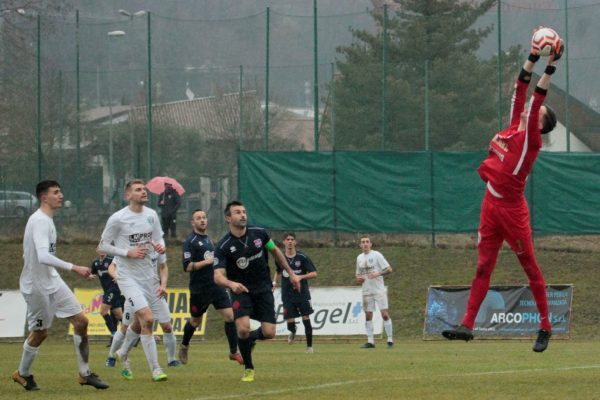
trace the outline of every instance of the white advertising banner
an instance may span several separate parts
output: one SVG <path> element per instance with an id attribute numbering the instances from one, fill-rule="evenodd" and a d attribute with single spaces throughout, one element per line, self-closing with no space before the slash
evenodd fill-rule
<path id="1" fill-rule="evenodd" d="M 25 334 L 25 325 L 27 310 L 27 305 L 19 290 L 0 290 L 0 337 L 6 338 L 19 337 L 23 337 Z"/>
<path id="2" fill-rule="evenodd" d="M 313 329 L 313 335 L 365 335 L 365 315 L 362 308 L 362 289 L 358 287 L 317 287 L 310 289 L 312 306 L 314 313 L 310 316 Z M 280 288 L 276 288 L 274 293 L 276 314 L 276 335 L 288 335 L 287 325 L 283 315 L 283 306 L 281 302 L 281 293 Z M 381 334 L 383 330 L 383 322 L 380 312 L 376 311 L 373 315 L 374 334 Z M 296 318 L 297 335 L 304 335 L 304 327 L 300 318 Z"/>

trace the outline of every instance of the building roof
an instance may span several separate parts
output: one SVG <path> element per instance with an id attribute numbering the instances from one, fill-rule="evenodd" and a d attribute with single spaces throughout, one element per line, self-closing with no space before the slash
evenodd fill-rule
<path id="1" fill-rule="evenodd" d="M 214 96 L 156 104 L 152 105 L 152 123 L 159 126 L 174 126 L 198 131 L 206 139 L 220 139 L 236 136 L 239 130 L 240 100 L 239 92 L 221 94 Z M 255 91 L 244 91 L 243 96 L 243 104 L 242 111 L 244 118 L 244 123 L 255 122 L 259 123 L 262 119 L 260 104 Z M 129 121 L 134 124 L 147 124 L 147 106 L 140 106 L 129 110 Z"/>

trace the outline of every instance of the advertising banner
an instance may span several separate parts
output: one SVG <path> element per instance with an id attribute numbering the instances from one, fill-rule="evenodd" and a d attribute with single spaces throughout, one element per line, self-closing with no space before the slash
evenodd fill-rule
<path id="1" fill-rule="evenodd" d="M 89 319 L 88 332 L 89 336 L 104 335 L 111 335 L 108 330 L 100 313 L 100 309 L 103 297 L 103 292 L 101 288 L 95 289 L 82 289 L 76 288 L 74 292 L 84 312 Z M 185 288 L 169 288 L 167 299 L 172 318 L 173 332 L 177 335 L 183 335 L 183 328 L 190 317 L 189 310 L 189 289 Z M 201 325 L 195 334 L 203 335 L 205 331 L 206 315 L 205 312 Z M 159 324 L 155 321 L 154 334 L 162 334 L 162 330 Z M 73 335 L 73 327 L 69 324 L 69 334 Z"/>
<path id="2" fill-rule="evenodd" d="M 13 338 L 23 337 L 25 333 L 25 327 L 27 310 L 27 306 L 25 301 L 19 290 L 0 290 L 0 337 L 5 338 Z"/>
<path id="3" fill-rule="evenodd" d="M 476 318 L 473 332 L 476 338 L 512 338 L 535 337 L 539 328 L 540 318 L 535 301 L 528 286 L 491 286 Z M 470 290 L 470 286 L 430 286 L 428 292 L 424 329 L 424 339 L 442 339 L 441 332 L 460 324 L 465 311 Z M 558 336 L 568 336 L 570 331 L 571 309 L 573 290 L 573 285 L 547 285 L 547 295 L 550 321 L 552 325 L 552 334 Z"/>
<path id="4" fill-rule="evenodd" d="M 317 287 L 310 289 L 312 306 L 314 313 L 310 316 L 313 329 L 313 335 L 365 335 L 365 315 L 362 309 L 362 289 L 358 287 Z M 287 325 L 283 315 L 283 308 L 280 288 L 276 288 L 274 293 L 276 314 L 276 335 L 288 335 Z M 383 328 L 383 322 L 380 312 L 376 311 L 373 315 L 374 334 L 382 334 Z M 304 335 L 304 327 L 300 318 L 296 318 L 297 335 Z"/>

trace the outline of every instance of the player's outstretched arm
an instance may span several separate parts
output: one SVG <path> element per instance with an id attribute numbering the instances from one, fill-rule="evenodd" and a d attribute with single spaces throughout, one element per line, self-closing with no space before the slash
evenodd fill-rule
<path id="1" fill-rule="evenodd" d="M 544 90 L 548 90 L 550 86 L 551 76 L 555 72 L 556 68 L 557 61 L 561 58 L 564 52 L 565 48 L 564 44 L 561 40 L 557 49 L 550 55 L 548 59 L 548 63 L 545 69 L 544 73 L 538 82 L 537 87 Z"/>

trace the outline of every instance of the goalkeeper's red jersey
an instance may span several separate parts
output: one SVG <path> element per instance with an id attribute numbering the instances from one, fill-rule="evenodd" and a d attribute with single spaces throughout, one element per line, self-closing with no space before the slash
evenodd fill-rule
<path id="1" fill-rule="evenodd" d="M 535 160 L 542 146 L 541 133 L 539 127 L 539 110 L 545 99 L 545 90 L 537 89 L 534 93 L 527 107 L 527 122 L 525 130 L 519 131 L 520 115 L 525 108 L 528 83 L 517 80 L 516 88 L 512 98 L 510 127 L 496 134 L 489 145 L 487 158 L 483 161 L 478 169 L 481 179 L 487 183 L 487 190 L 494 196 L 487 196 L 493 198 L 494 202 L 507 205 L 518 204 L 524 200 L 524 191 L 527 178 L 533 166 Z"/>

